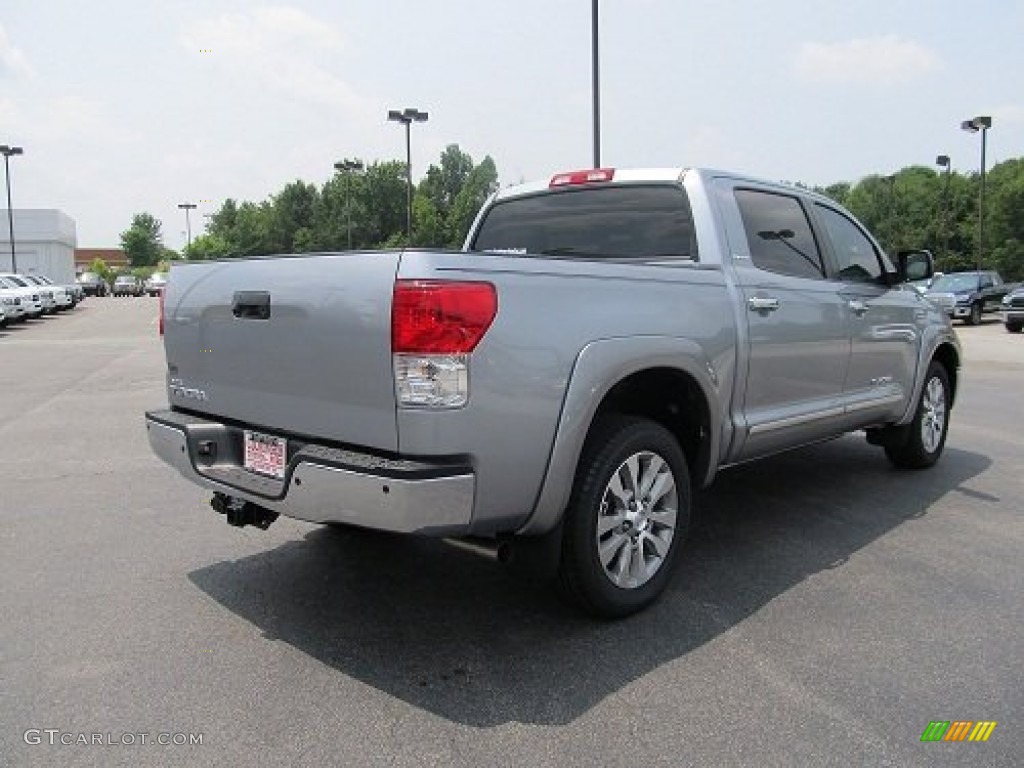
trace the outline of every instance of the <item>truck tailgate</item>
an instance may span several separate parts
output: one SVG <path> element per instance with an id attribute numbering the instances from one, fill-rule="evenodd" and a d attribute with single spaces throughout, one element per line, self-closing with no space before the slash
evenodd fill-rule
<path id="1" fill-rule="evenodd" d="M 398 447 L 390 333 L 393 288 L 400 252 L 316 254 L 273 259 L 245 259 L 173 266 L 165 295 L 165 342 L 170 405 L 262 428 L 393 451 Z"/>

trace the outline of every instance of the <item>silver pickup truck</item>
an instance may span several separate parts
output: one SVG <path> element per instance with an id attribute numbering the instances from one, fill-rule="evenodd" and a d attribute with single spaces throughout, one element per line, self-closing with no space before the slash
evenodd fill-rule
<path id="1" fill-rule="evenodd" d="M 802 189 L 715 171 L 679 168 L 659 170 L 596 169 L 556 175 L 548 181 L 502 189 L 481 209 L 461 253 L 418 250 L 311 254 L 174 265 L 161 300 L 170 408 L 145 414 L 152 450 L 190 480 L 213 491 L 213 507 L 235 525 L 267 526 L 280 514 L 314 522 L 490 541 L 501 559 L 549 572 L 565 594 L 591 613 L 615 618 L 643 608 L 664 589 L 687 533 L 693 488 L 707 485 L 727 466 L 860 430 L 899 467 L 922 468 L 935 464 L 943 449 L 960 369 L 960 348 L 947 316 L 904 283 L 932 275 L 929 253 L 902 253 L 895 266 L 864 227 L 833 201 Z"/>

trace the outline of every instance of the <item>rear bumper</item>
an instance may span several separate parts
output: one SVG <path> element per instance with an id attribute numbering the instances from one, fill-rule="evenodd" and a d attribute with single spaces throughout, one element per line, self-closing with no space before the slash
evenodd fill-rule
<path id="1" fill-rule="evenodd" d="M 151 447 L 158 456 L 196 484 L 232 497 L 243 499 L 286 516 L 318 523 L 342 523 L 395 532 L 453 536 L 467 532 L 471 524 L 476 478 L 468 462 L 395 459 L 293 440 L 284 480 L 255 475 L 241 466 L 243 428 L 165 409 L 146 413 L 146 428 Z"/>

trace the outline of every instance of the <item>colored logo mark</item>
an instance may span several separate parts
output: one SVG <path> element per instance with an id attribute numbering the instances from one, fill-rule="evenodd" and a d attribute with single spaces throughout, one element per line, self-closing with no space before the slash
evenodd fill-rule
<path id="1" fill-rule="evenodd" d="M 925 729 L 921 737 L 921 742 L 931 742 L 944 741 L 953 742 L 972 741 L 982 742 L 987 741 L 997 724 L 997 721 L 931 721 Z"/>

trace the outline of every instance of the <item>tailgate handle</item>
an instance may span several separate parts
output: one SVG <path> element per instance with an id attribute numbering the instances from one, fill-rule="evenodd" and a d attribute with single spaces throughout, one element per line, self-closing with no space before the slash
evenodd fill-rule
<path id="1" fill-rule="evenodd" d="M 237 318 L 266 320 L 270 318 L 271 309 L 270 298 L 270 293 L 266 291 L 235 291 L 232 306 L 232 314 Z"/>

